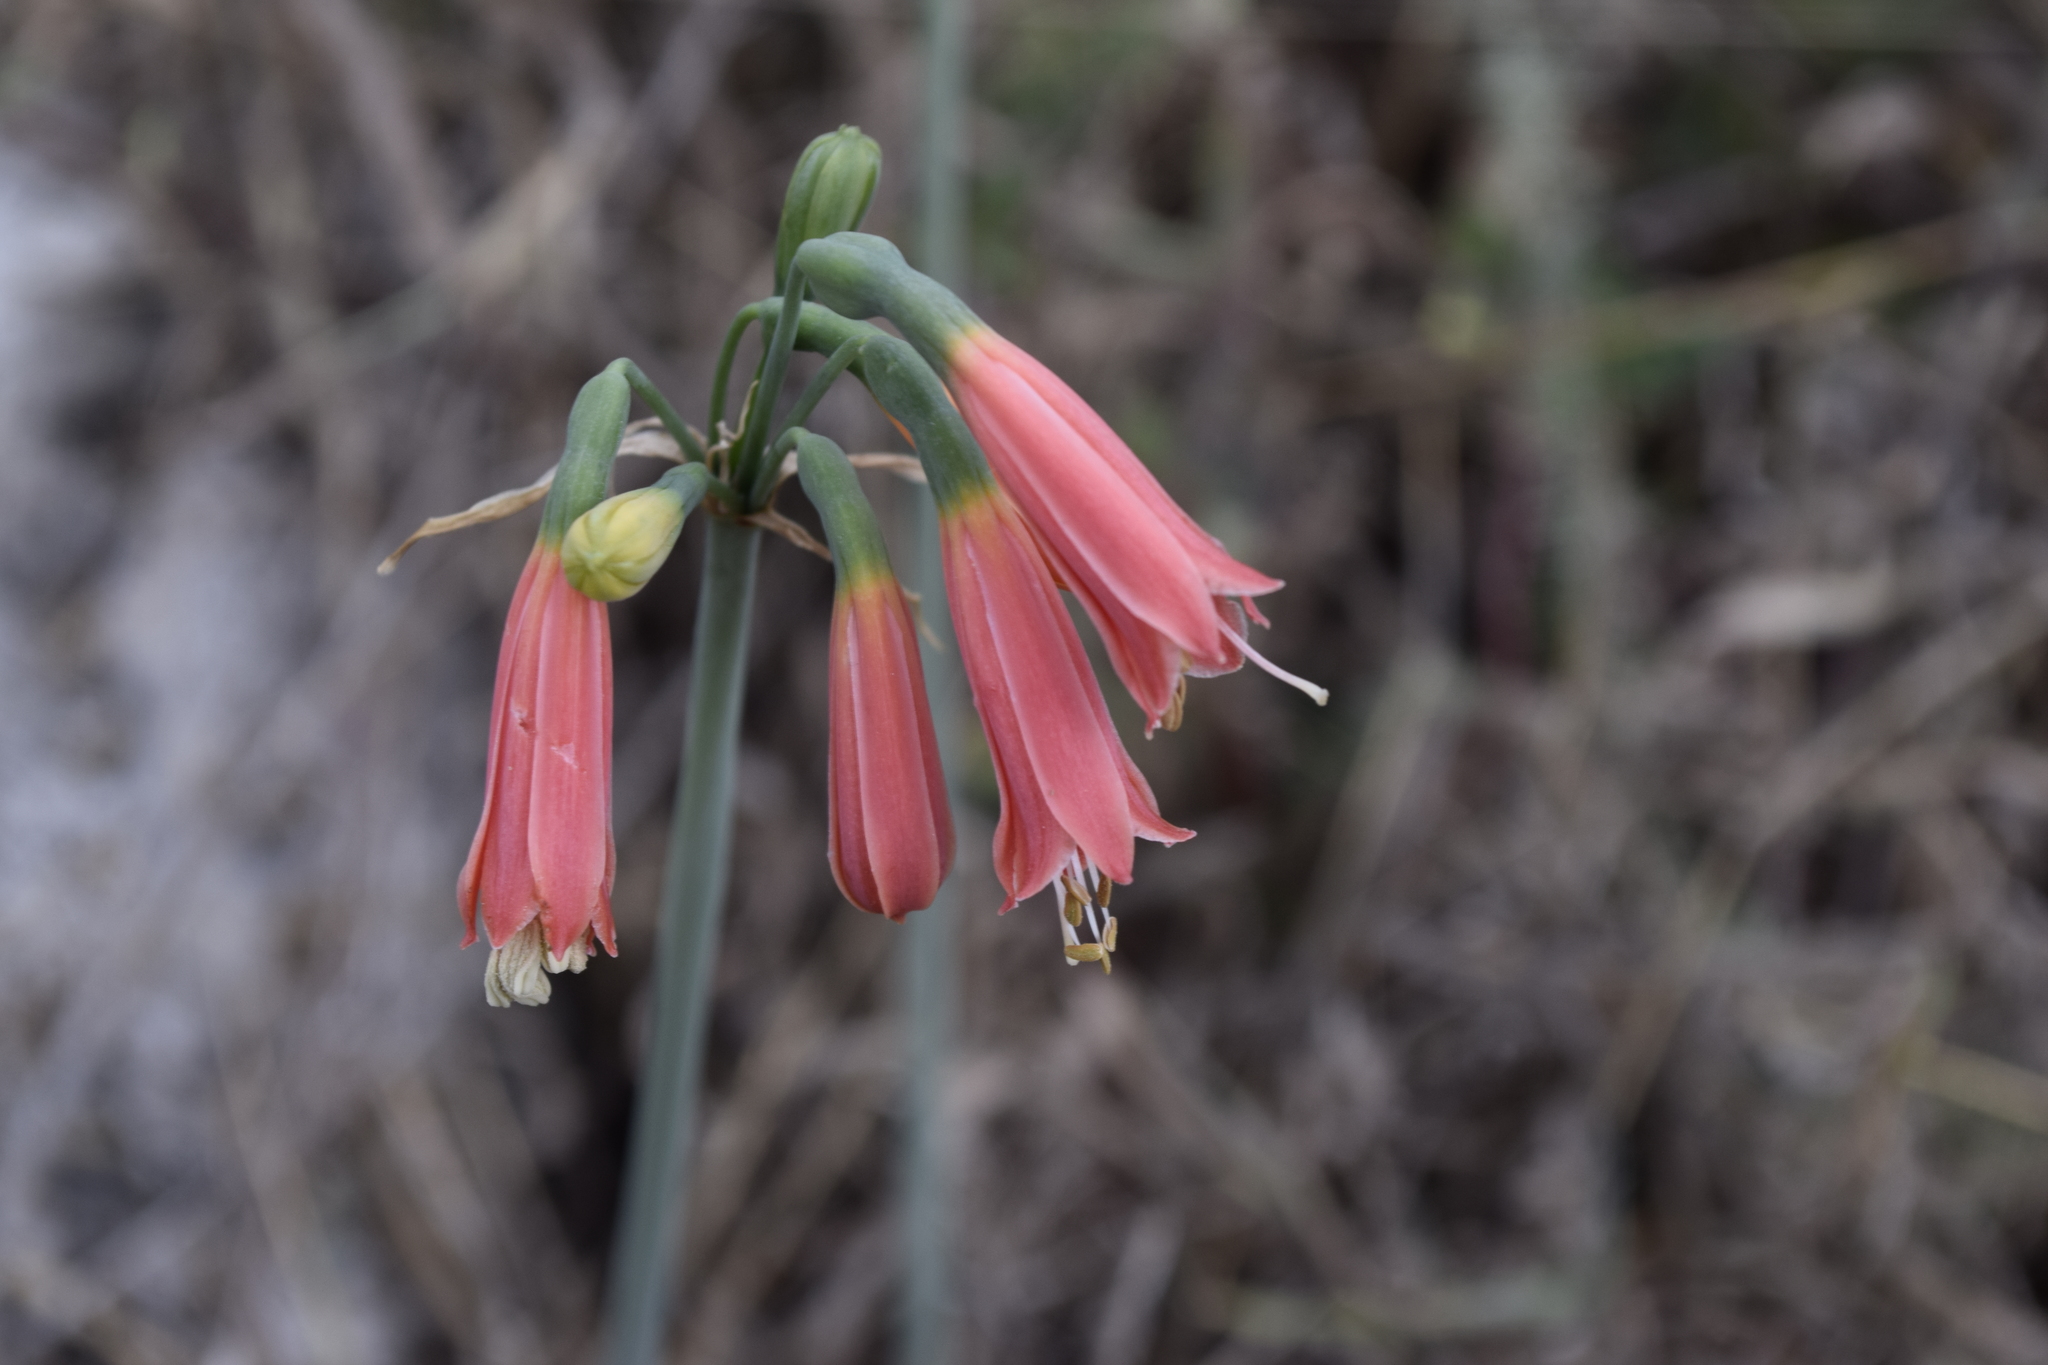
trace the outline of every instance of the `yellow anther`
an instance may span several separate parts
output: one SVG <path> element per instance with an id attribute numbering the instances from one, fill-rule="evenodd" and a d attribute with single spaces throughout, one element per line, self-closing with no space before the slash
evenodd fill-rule
<path id="1" fill-rule="evenodd" d="M 1066 888 L 1066 895 L 1063 907 L 1063 915 L 1068 924 L 1077 928 L 1081 925 L 1083 917 L 1083 899 L 1070 882 Z"/>
<path id="2" fill-rule="evenodd" d="M 1114 916 L 1107 918 L 1102 935 L 1102 947 L 1108 952 L 1114 952 L 1117 944 L 1118 922 Z"/>
<path id="3" fill-rule="evenodd" d="M 1181 727 L 1186 693 L 1186 680 L 1184 676 L 1177 681 L 1175 692 L 1161 721 L 1163 728 L 1170 732 L 1176 731 Z"/>
<path id="4" fill-rule="evenodd" d="M 1106 910 L 1110 903 L 1114 883 L 1104 874 L 1099 884 L 1099 895 L 1098 902 L 1099 906 Z"/>
<path id="5" fill-rule="evenodd" d="M 1091 943 L 1065 945 L 1064 952 L 1069 961 L 1075 963 L 1098 961 L 1105 961 L 1105 950 L 1101 944 Z"/>

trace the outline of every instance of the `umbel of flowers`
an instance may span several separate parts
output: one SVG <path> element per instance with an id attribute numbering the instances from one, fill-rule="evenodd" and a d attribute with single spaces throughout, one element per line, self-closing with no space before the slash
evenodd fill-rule
<path id="1" fill-rule="evenodd" d="M 1137 838 L 1172 844 L 1193 836 L 1167 819 L 1115 730 L 1061 591 L 1077 599 L 1151 730 L 1179 726 L 1188 678 L 1230 672 L 1249 660 L 1323 702 L 1326 694 L 1263 659 L 1246 637 L 1278 580 L 1238 561 L 1188 516 L 1107 424 L 1049 369 L 987 327 L 952 293 L 910 267 L 889 241 L 854 231 L 874 190 L 880 151 L 855 129 L 842 129 L 811 144 L 793 177 L 777 245 L 777 295 L 740 310 L 720 356 L 705 435 L 689 425 L 631 361 L 616 361 L 587 385 L 573 407 L 536 542 L 511 598 L 494 688 L 482 818 L 456 888 L 469 939 L 487 938 L 486 998 L 495 1005 L 546 1001 L 549 973 L 582 970 L 596 949 L 618 953 L 610 903 L 614 866 L 610 811 L 611 682 L 606 604 L 642 590 L 669 555 L 688 514 L 702 506 L 736 569 L 706 575 L 704 618 L 737 620 L 740 643 L 760 530 L 820 549 L 773 507 L 792 473 L 823 522 L 837 583 L 830 630 L 829 866 L 849 902 L 895 921 L 931 904 L 953 861 L 953 825 L 925 690 L 914 616 L 847 455 L 804 425 L 828 386 L 847 375 L 863 385 L 911 444 L 937 508 L 947 597 L 959 654 L 1001 794 L 992 856 L 1007 908 L 1053 886 L 1067 960 L 1109 963 L 1118 923 L 1107 914 L 1112 886 L 1130 881 Z M 679 822 L 710 830 L 704 885 L 721 893 L 730 822 L 729 757 L 736 701 L 720 721 L 694 708 Z M 649 407 L 666 438 L 636 429 L 623 448 L 675 462 L 654 486 L 606 497 L 635 394 Z M 760 326 L 763 353 L 736 423 L 723 421 L 731 368 L 747 332 Z M 700 621 L 697 688 L 738 673 L 730 648 Z M 423 527 L 425 534 L 505 514 L 540 497 L 539 486 Z M 781 401 L 792 350 L 828 357 L 794 401 Z"/>
<path id="2" fill-rule="evenodd" d="M 545 1003 L 552 976 L 619 949 L 612 916 L 611 689 L 607 604 L 645 589 L 668 558 L 692 512 L 707 513 L 686 729 L 652 971 L 653 1009 L 606 1297 L 606 1365 L 652 1365 L 675 1281 L 720 919 L 729 877 L 734 783 L 753 586 L 764 531 L 832 560 L 827 864 L 849 902 L 896 922 L 932 904 L 953 863 L 954 833 L 910 597 L 898 583 L 854 466 L 875 463 L 918 470 L 936 505 L 947 599 L 957 648 L 1000 791 L 992 861 L 1009 907 L 1051 888 L 1067 962 L 1109 965 L 1119 937 L 1110 890 L 1131 879 L 1138 838 L 1172 845 L 1193 835 L 1167 819 L 1114 728 L 1062 591 L 1076 598 L 1152 731 L 1178 727 L 1190 678 L 1232 671 L 1249 660 L 1323 702 L 1325 694 L 1264 660 L 1246 638 L 1276 580 L 1236 560 L 1182 510 L 1099 416 L 1047 368 L 988 328 L 953 294 L 909 267 L 890 243 L 857 231 L 880 172 L 880 149 L 851 127 L 814 140 L 792 176 L 776 246 L 775 295 L 740 309 L 727 330 L 700 431 L 626 358 L 612 362 L 576 398 L 561 459 L 546 478 L 426 524 L 382 569 L 419 538 L 509 515 L 545 498 L 540 529 L 506 615 L 492 706 L 482 816 L 456 888 L 468 942 L 486 938 L 485 996 L 492 1005 Z M 827 389 L 847 376 L 864 386 L 916 455 L 851 457 L 805 425 Z M 618 454 L 665 458 L 671 465 L 652 486 L 607 497 Z M 818 511 L 829 550 L 775 510 L 778 492 L 793 478 Z M 759 331 L 759 356 L 733 421 L 726 421 L 733 366 L 746 337 Z M 826 358 L 794 398 L 783 394 L 794 350 Z M 628 423 L 635 398 L 653 419 Z"/>

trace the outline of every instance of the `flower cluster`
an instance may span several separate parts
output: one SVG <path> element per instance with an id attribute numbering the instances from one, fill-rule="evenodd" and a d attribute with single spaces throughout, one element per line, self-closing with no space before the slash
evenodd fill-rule
<path id="1" fill-rule="evenodd" d="M 701 502 L 717 517 L 824 549 L 772 508 L 776 488 L 793 472 L 819 513 L 837 575 L 830 644 L 829 863 L 842 893 L 861 908 L 897 921 L 931 904 L 953 861 L 953 828 L 911 608 L 847 456 L 801 424 L 838 374 L 857 377 L 912 444 L 938 508 L 943 568 L 954 633 L 1001 797 L 992 855 L 1007 908 L 1055 884 L 1067 960 L 1108 964 L 1119 934 L 1108 909 L 1112 886 L 1131 880 L 1137 838 L 1172 844 L 1193 833 L 1166 820 L 1113 724 L 1061 590 L 1077 599 L 1152 732 L 1179 727 L 1188 677 L 1229 673 L 1249 660 L 1324 702 L 1326 693 L 1265 661 L 1246 640 L 1249 622 L 1266 623 L 1253 600 L 1283 585 L 1237 560 L 1188 516 L 1108 425 L 1048 368 L 980 322 L 952 293 L 909 267 L 889 242 L 853 231 L 873 190 L 879 155 L 854 129 L 814 142 L 792 182 L 776 259 L 779 296 L 742 312 L 720 362 L 708 440 L 686 425 L 630 361 L 615 362 L 579 395 L 541 529 L 508 613 L 495 690 L 484 812 L 457 890 L 470 939 L 488 937 L 487 997 L 496 1005 L 544 1001 L 550 972 L 580 971 L 597 946 L 614 953 L 609 777 L 611 712 L 607 603 L 639 592 L 670 554 L 687 514 Z M 765 324 L 761 369 L 736 429 L 719 420 L 733 348 L 755 320 Z M 607 499 L 611 461 L 625 447 L 678 461 L 654 487 Z M 775 401 L 793 348 L 831 357 L 778 424 Z M 633 393 L 653 407 L 666 434 L 655 446 L 620 446 Z M 494 516 L 537 498 L 542 484 L 422 528 L 426 534 Z"/>

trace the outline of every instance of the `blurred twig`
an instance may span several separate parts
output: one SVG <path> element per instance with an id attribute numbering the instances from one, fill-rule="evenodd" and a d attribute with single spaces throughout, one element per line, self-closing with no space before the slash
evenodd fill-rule
<path id="1" fill-rule="evenodd" d="M 1430 350 L 1400 345 L 1330 363 L 1320 371 L 1334 409 L 1356 415 L 1447 402 L 1509 375 L 1557 347 L 1585 347 L 1606 361 L 1674 347 L 1700 345 L 1801 324 L 1871 306 L 1967 274 L 2022 265 L 2048 257 L 2048 202 L 2025 200 L 1970 210 L 1875 238 L 1820 249 L 1705 283 L 1675 286 L 1518 323 L 1481 320 L 1440 336 Z"/>

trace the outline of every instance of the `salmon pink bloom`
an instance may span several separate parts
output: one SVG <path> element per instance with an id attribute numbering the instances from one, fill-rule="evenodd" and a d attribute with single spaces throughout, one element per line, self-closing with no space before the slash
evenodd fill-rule
<path id="1" fill-rule="evenodd" d="M 463 947 L 475 942 L 480 925 L 494 952 L 486 984 L 493 1003 L 539 1003 L 548 993 L 540 968 L 578 970 L 598 944 L 617 955 L 610 899 L 615 868 L 611 821 L 611 664 L 606 606 L 577 592 L 566 580 L 558 547 L 537 542 L 515 591 L 501 647 L 495 686 L 483 816 L 458 882 L 458 899 L 468 930 Z"/>
<path id="2" fill-rule="evenodd" d="M 611 803 L 612 676 L 607 608 L 571 586 L 561 551 L 570 526 L 602 500 L 631 399 L 623 362 L 616 362 L 584 386 L 569 416 L 567 443 L 550 488 L 539 535 L 515 590 L 501 643 L 494 690 L 483 815 L 458 880 L 458 905 L 468 930 L 463 947 L 475 942 L 480 924 L 492 950 L 485 974 L 486 998 L 492 1005 L 543 1004 L 551 994 L 546 973 L 582 970 L 598 945 L 617 953 L 610 899 L 614 873 Z"/>
<path id="3" fill-rule="evenodd" d="M 891 569 L 882 537 L 844 453 L 831 440 L 799 430 L 796 443 L 802 485 L 821 515 L 835 562 L 836 588 L 831 628 L 829 688 L 829 858 L 836 882 L 854 905 L 897 921 L 931 904 L 953 863 L 954 837 L 947 791 L 927 700 L 917 637 L 906 598 Z"/>
<path id="4" fill-rule="evenodd" d="M 1014 499 L 1063 585 L 1074 593 L 1102 636 L 1117 673 L 1148 717 L 1148 729 L 1178 725 L 1186 675 L 1205 676 L 1234 671 L 1248 658 L 1323 704 L 1328 693 L 1264 660 L 1246 641 L 1246 618 L 1266 623 L 1250 600 L 1283 584 L 1239 562 L 1187 515 L 1100 416 L 1042 364 L 991 330 L 944 287 L 909 268 L 893 246 L 877 236 L 843 233 L 806 244 L 798 261 L 822 300 L 842 312 L 886 316 L 942 375 L 1002 488 Z"/>
<path id="5" fill-rule="evenodd" d="M 946 786 L 926 699 L 915 629 L 903 593 L 893 576 L 876 576 L 837 591 L 831 628 L 829 801 L 829 856 L 837 884 L 853 904 L 901 923 L 907 912 L 930 906 L 952 864 L 954 841 Z"/>
<path id="6" fill-rule="evenodd" d="M 1235 560 L 1173 501 L 1128 447 L 1088 405 L 1036 359 L 987 328 L 976 324 L 957 332 L 946 352 L 953 394 L 1003 486 L 1018 502 L 1062 581 L 1074 593 L 1100 633 L 1118 675 L 1148 717 L 1148 728 L 1178 726 L 1185 675 L 1211 676 L 1236 670 L 1247 657 L 1322 701 L 1328 694 L 1269 664 L 1245 642 L 1246 615 L 1265 623 L 1251 599 L 1283 584 Z"/>
<path id="7" fill-rule="evenodd" d="M 1114 729 L 1075 629 L 1027 526 L 1004 492 L 992 485 L 939 509 L 945 576 L 960 653 L 993 761 L 1002 803 L 994 844 L 995 871 L 1008 896 L 1004 910 L 1060 879 L 1069 894 L 1091 908 L 1106 904 L 1108 883 L 1131 880 L 1135 837 L 1173 844 L 1192 834 L 1163 820 L 1148 784 L 1130 759 Z"/>
<path id="8" fill-rule="evenodd" d="M 853 340 L 859 347 L 858 373 L 884 411 L 915 446 L 937 505 L 946 591 L 961 660 L 991 757 L 1001 802 L 993 849 L 994 870 L 1006 893 L 1004 911 L 1058 881 L 1063 891 L 1062 930 L 1069 962 L 1100 961 L 1107 971 L 1118 930 L 1106 913 L 1111 886 L 1132 879 L 1136 838 L 1174 844 L 1193 834 L 1162 819 L 1153 793 L 1122 745 L 1040 543 L 993 475 L 959 411 L 934 372 L 907 341 L 821 311 L 808 319 L 800 344 L 830 352 Z M 798 269 L 820 242 L 799 249 Z"/>

